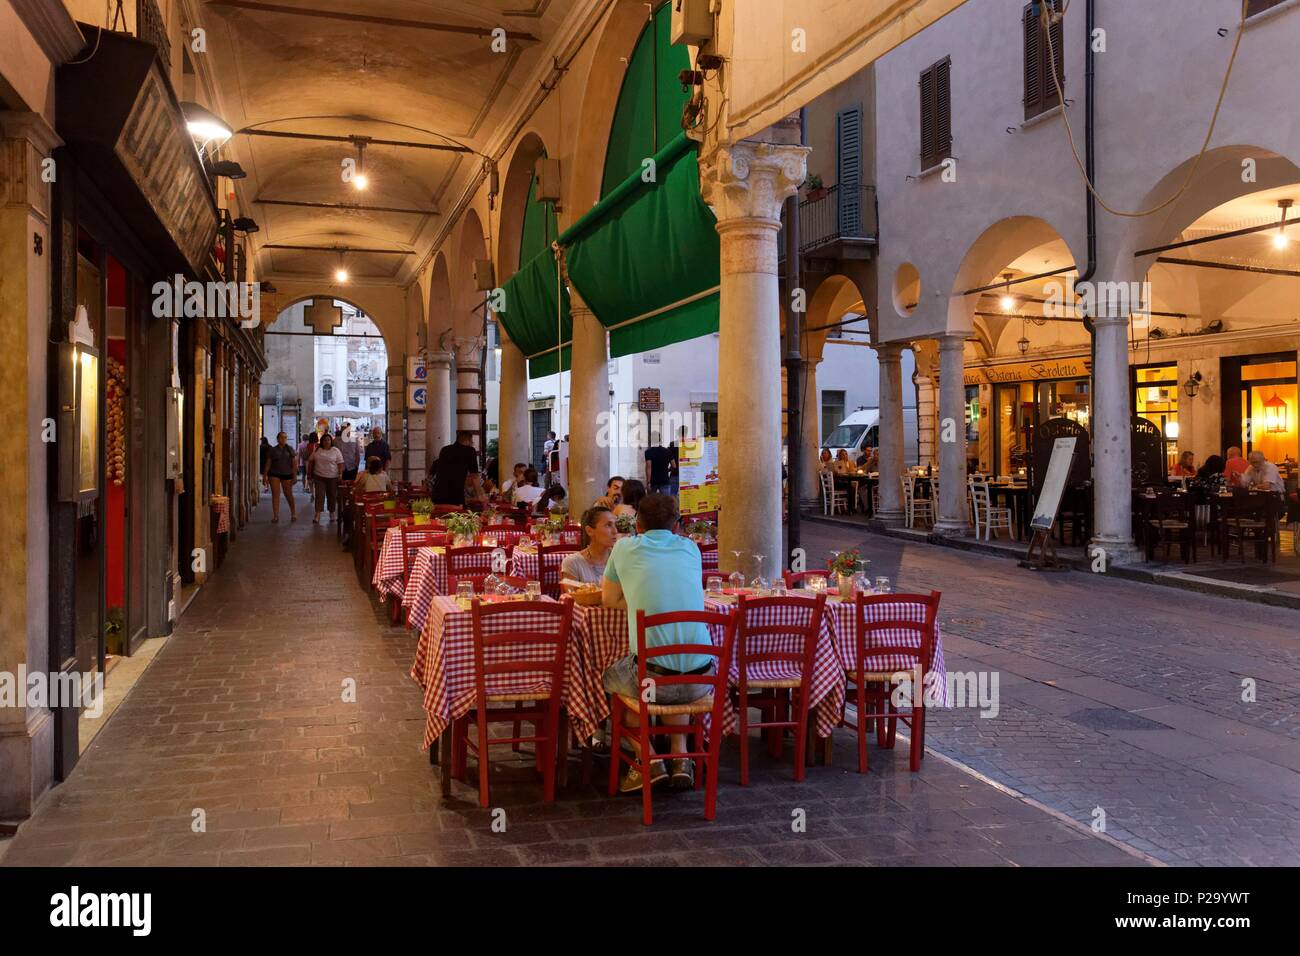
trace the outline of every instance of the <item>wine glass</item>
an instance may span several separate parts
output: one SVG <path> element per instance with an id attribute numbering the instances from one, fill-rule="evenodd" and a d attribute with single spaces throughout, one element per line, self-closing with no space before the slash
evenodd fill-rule
<path id="1" fill-rule="evenodd" d="M 761 595 L 768 589 L 768 584 L 763 575 L 763 563 L 765 559 L 765 555 L 757 553 L 753 555 L 757 565 L 756 575 L 751 583 L 751 587 Z"/>
<path id="2" fill-rule="evenodd" d="M 739 550 L 731 550 L 734 559 L 733 570 L 728 579 L 730 587 L 737 589 L 743 589 L 745 585 L 745 579 L 742 571 L 740 570 L 743 551 Z"/>

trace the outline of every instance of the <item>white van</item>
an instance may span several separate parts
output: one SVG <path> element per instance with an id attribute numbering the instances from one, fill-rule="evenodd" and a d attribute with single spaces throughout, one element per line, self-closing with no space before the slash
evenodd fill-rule
<path id="1" fill-rule="evenodd" d="M 879 409 L 860 409 L 845 417 L 823 443 L 822 448 L 828 448 L 834 457 L 841 448 L 846 450 L 851 460 L 856 461 L 866 448 L 879 449 Z M 919 451 L 917 410 L 913 407 L 904 407 L 903 412 L 904 454 L 904 465 L 909 467 L 919 464 Z"/>

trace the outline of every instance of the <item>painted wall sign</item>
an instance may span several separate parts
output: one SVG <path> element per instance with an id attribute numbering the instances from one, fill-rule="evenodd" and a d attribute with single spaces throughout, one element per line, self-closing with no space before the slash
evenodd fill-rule
<path id="1" fill-rule="evenodd" d="M 1025 381 L 1054 379 L 1087 378 L 1090 373 L 1090 358 L 1085 357 L 1043 360 L 1000 365 L 986 365 L 967 367 L 964 372 L 964 381 L 966 385 L 1013 383 Z"/>
<path id="2" fill-rule="evenodd" d="M 638 390 L 638 410 L 645 413 L 658 412 L 662 410 L 662 406 L 661 393 L 659 388 L 642 388 Z"/>
<path id="3" fill-rule="evenodd" d="M 114 152 L 197 275 L 202 272 L 217 230 L 217 219 L 201 176 L 192 141 L 159 71 L 155 66 L 146 75 L 114 147 Z"/>

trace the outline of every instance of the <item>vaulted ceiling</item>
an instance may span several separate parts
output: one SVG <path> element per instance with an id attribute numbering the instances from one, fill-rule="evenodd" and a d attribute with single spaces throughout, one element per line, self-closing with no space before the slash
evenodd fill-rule
<path id="1" fill-rule="evenodd" d="M 534 74 L 546 63 L 568 17 L 584 5 L 561 0 L 279 0 L 196 0 L 222 118 L 239 132 L 224 148 L 221 157 L 238 160 L 248 175 L 237 186 L 245 205 L 262 228 L 253 238 L 260 278 L 328 278 L 338 264 L 335 246 L 367 251 L 346 253 L 346 268 L 356 281 L 409 283 L 438 235 L 439 213 L 448 211 L 483 165 L 480 155 L 525 100 L 537 92 Z M 411 142 L 441 147 L 436 149 L 368 143 L 363 153 L 368 186 L 363 192 L 343 180 L 343 160 L 358 156 L 351 141 L 272 136 L 268 132 Z M 349 204 L 367 209 L 331 208 L 329 204 Z"/>

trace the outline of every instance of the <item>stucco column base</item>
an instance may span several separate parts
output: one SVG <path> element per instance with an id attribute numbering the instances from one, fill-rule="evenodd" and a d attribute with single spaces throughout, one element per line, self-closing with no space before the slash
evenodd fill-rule
<path id="1" fill-rule="evenodd" d="M 720 240 L 720 311 L 718 428 L 720 481 L 719 554 L 723 571 L 741 570 L 747 577 L 757 571 L 754 555 L 764 554 L 763 572 L 768 577 L 788 566 L 782 543 L 782 418 L 780 300 L 777 272 L 777 236 L 781 204 L 805 178 L 808 148 L 745 141 L 718 146 L 701 164 L 702 193 L 715 212 Z M 742 566 L 736 569 L 731 551 L 740 551 Z"/>
<path id="2" fill-rule="evenodd" d="M 940 499 L 937 503 L 938 515 L 932 533 L 942 536 L 962 536 L 969 532 L 966 500 L 966 450 L 964 372 L 965 334 L 949 334 L 939 338 L 940 365 L 939 410 L 936 437 L 938 450 Z"/>
<path id="3" fill-rule="evenodd" d="M 1098 556 L 1098 550 L 1104 553 L 1103 570 L 1114 565 L 1130 565 L 1145 562 L 1145 556 L 1141 549 L 1137 547 L 1131 537 L 1116 538 L 1094 535 L 1090 540 L 1086 549 L 1089 560 L 1095 562 Z"/>
<path id="4" fill-rule="evenodd" d="M 904 442 L 901 355 L 903 346 L 894 342 L 877 347 L 880 388 L 879 455 L 878 465 L 879 481 L 879 508 L 872 523 L 878 527 L 893 528 L 904 526 L 904 515 L 900 477 L 904 470 Z"/>
<path id="5" fill-rule="evenodd" d="M 597 444 L 598 435 L 609 434 L 609 429 L 601 427 L 609 412 L 608 356 L 605 329 L 574 289 L 570 285 L 570 301 L 572 332 L 570 391 L 568 471 L 566 489 L 570 514 L 575 520 L 603 494 L 609 475 L 609 449 Z"/>

